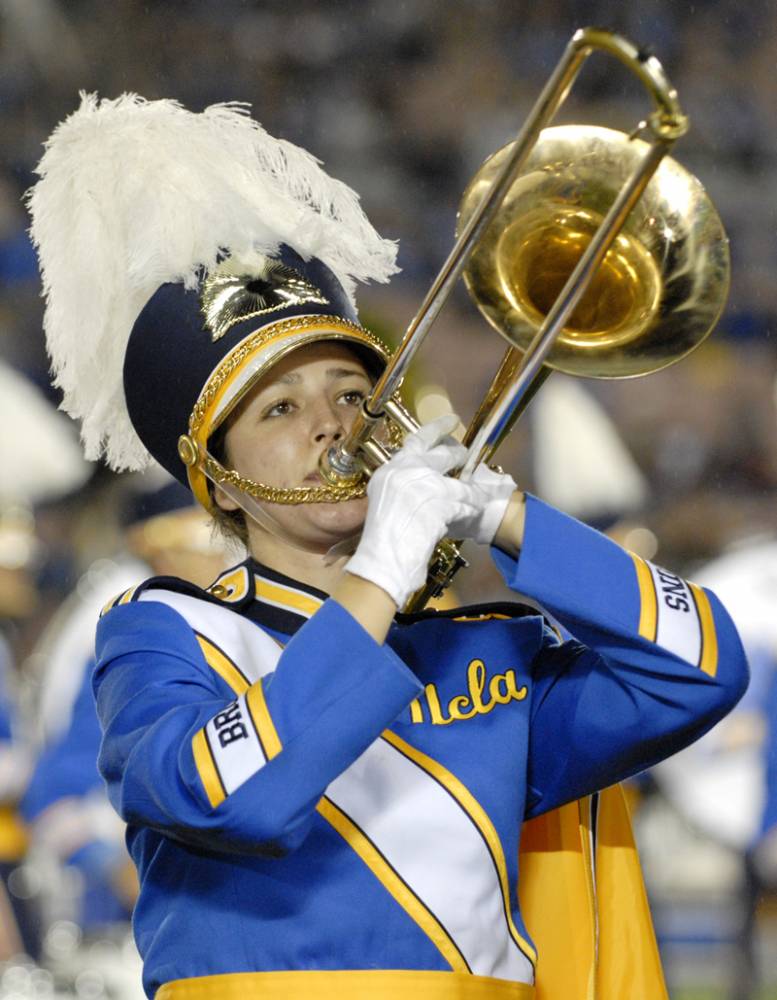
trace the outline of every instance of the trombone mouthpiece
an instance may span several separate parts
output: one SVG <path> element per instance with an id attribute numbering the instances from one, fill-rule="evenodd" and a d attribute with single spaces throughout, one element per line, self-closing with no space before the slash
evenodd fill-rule
<path id="1" fill-rule="evenodd" d="M 362 480 L 363 474 L 355 459 L 351 456 L 340 446 L 334 446 L 322 452 L 319 461 L 319 471 L 326 485 L 340 487 L 354 486 Z"/>

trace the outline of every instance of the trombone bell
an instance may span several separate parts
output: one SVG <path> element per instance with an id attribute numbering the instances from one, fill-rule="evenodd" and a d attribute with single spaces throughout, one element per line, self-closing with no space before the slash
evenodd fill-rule
<path id="1" fill-rule="evenodd" d="M 701 184 L 675 160 L 664 158 L 551 350 L 545 365 L 567 373 L 592 377 L 630 377 L 665 368 L 691 351 L 713 330 L 727 297 L 729 280 L 728 240 L 718 215 Z M 511 186 L 498 213 L 473 252 L 463 274 L 469 292 L 488 322 L 513 346 L 525 352 L 617 194 L 645 153 L 647 143 L 614 130 L 585 126 L 566 126 L 544 129 L 523 170 Z M 463 229 L 511 151 L 512 143 L 489 158 L 467 187 L 459 210 L 458 229 Z"/>

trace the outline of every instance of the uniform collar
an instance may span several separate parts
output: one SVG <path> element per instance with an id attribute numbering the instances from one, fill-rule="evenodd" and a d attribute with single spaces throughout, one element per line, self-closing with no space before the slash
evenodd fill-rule
<path id="1" fill-rule="evenodd" d="M 293 635 L 318 609 L 328 597 L 326 593 L 268 567 L 250 557 L 242 563 L 224 573 L 208 588 L 209 592 L 261 626 L 287 637 Z"/>

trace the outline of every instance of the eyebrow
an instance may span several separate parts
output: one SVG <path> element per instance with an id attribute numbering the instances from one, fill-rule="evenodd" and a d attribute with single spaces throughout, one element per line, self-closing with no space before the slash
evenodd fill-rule
<path id="1" fill-rule="evenodd" d="M 326 371 L 326 375 L 335 378 L 343 378 L 353 376 L 360 376 L 369 379 L 369 376 L 364 371 L 346 368 L 331 368 Z"/>
<path id="2" fill-rule="evenodd" d="M 353 376 L 360 376 L 368 380 L 369 378 L 364 371 L 347 368 L 342 368 L 339 367 L 327 369 L 326 375 L 336 379 L 345 378 Z M 301 375 L 297 372 L 290 372 L 281 375 L 274 379 L 267 386 L 280 383 L 285 384 L 295 384 L 301 382 Z"/>

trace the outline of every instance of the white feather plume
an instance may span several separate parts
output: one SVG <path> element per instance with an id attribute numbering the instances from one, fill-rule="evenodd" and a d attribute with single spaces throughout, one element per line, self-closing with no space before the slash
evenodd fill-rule
<path id="1" fill-rule="evenodd" d="M 247 256 L 274 251 L 283 242 L 306 258 L 317 256 L 332 270 L 352 298 L 356 281 L 386 281 L 395 271 L 396 243 L 380 238 L 367 219 L 353 190 L 326 174 L 312 155 L 288 142 L 272 138 L 249 115 L 245 105 L 219 103 L 196 115 L 172 100 L 147 101 L 131 93 L 109 101 L 82 93 L 80 108 L 55 129 L 37 169 L 40 179 L 27 197 L 32 217 L 31 236 L 38 250 L 46 300 L 45 330 L 56 383 L 64 391 L 63 408 L 80 421 L 87 459 L 103 455 L 115 469 L 140 469 L 150 458 L 131 426 L 124 401 L 122 369 L 126 345 L 134 322 L 148 299 L 164 283 L 178 280 L 194 288 L 203 270 L 211 269 L 221 251 Z"/>

